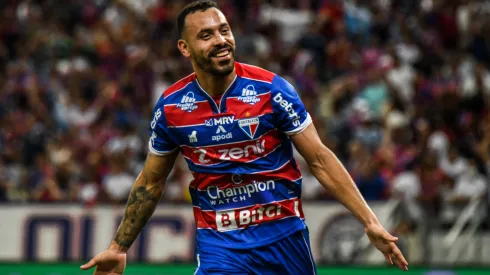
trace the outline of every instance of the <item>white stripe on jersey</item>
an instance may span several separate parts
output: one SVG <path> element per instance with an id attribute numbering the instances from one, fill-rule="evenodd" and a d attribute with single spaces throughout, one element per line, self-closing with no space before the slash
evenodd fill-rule
<path id="1" fill-rule="evenodd" d="M 189 103 L 191 101 L 186 102 L 182 102 L 184 101 L 183 99 L 181 103 L 174 103 L 168 104 L 164 104 L 164 106 L 175 106 L 179 104 L 185 103 Z M 208 100 L 204 100 L 200 101 L 193 101 L 193 103 L 199 103 L 208 102 Z M 184 97 L 186 97 L 185 95 Z"/>
<path id="2" fill-rule="evenodd" d="M 150 153 L 157 156 L 164 156 L 172 153 L 179 149 L 179 147 L 177 147 L 171 150 L 167 151 L 159 151 L 153 148 L 153 147 L 150 140 L 149 143 L 148 148 Z"/>
<path id="3" fill-rule="evenodd" d="M 169 128 L 181 128 L 190 127 L 201 126 L 205 126 L 205 124 L 203 123 L 201 124 L 186 125 L 174 126 L 166 126 Z"/>
<path id="4" fill-rule="evenodd" d="M 256 92 L 255 96 L 259 97 L 263 95 L 266 95 L 271 93 L 271 91 L 267 91 L 269 92 L 258 94 Z M 242 94 L 241 96 L 230 96 L 226 98 L 234 98 L 236 99 L 243 96 L 246 96 Z M 261 116 L 265 115 L 263 114 L 261 115 L 259 116 Z"/>
<path id="5" fill-rule="evenodd" d="M 272 84 L 272 82 L 270 82 L 263 80 L 254 79 L 242 76 L 240 76 L 241 78 L 250 80 L 255 81 L 264 82 L 262 83 Z"/>
<path id="6" fill-rule="evenodd" d="M 201 207 L 192 205 L 194 206 L 191 207 L 201 209 L 202 212 L 214 212 L 231 211 L 236 211 L 240 209 L 244 209 L 252 206 L 255 204 L 250 204 L 252 205 L 237 207 L 238 208 L 234 208 L 215 210 L 202 210 Z M 267 204 L 278 203 L 291 200 L 298 199 L 299 201 L 299 198 L 297 197 L 293 197 L 291 198 L 285 199 L 277 201 L 277 200 L 264 203 L 262 204 Z"/>
<path id="7" fill-rule="evenodd" d="M 301 232 L 301 234 L 305 243 L 306 246 L 309 253 L 309 257 L 312 265 L 312 270 L 314 274 L 315 275 L 316 275 L 315 267 L 311 251 L 311 249 L 308 244 L 303 234 L 303 232 Z"/>
<path id="8" fill-rule="evenodd" d="M 194 273 L 194 275 L 196 275 L 200 267 L 200 256 L 201 255 L 197 254 L 197 267 Z"/>
<path id="9" fill-rule="evenodd" d="M 313 122 L 309 113 L 307 113 L 307 117 L 303 123 L 296 128 L 292 130 L 288 131 L 283 132 L 289 136 L 290 136 L 301 133 L 303 131 Z"/>
<path id="10" fill-rule="evenodd" d="M 257 226 L 266 224 L 270 222 L 275 222 L 286 219 L 293 218 L 298 218 L 297 216 L 287 216 L 289 217 L 285 217 L 275 220 L 268 221 L 258 224 L 254 224 L 246 226 L 248 227 L 240 228 L 236 228 L 227 230 L 223 230 L 219 231 L 215 230 L 212 228 L 196 228 L 199 230 L 212 230 L 218 232 L 227 232 L 231 231 L 247 229 L 248 228 Z M 300 218 L 300 219 L 304 221 L 306 219 L 304 218 Z"/>

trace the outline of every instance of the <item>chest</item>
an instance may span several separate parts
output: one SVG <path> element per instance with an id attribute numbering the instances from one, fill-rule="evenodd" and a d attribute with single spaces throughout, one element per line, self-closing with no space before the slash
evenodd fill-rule
<path id="1" fill-rule="evenodd" d="M 263 93 L 263 94 L 248 96 L 230 96 L 222 99 L 218 105 L 213 99 L 206 99 L 192 104 L 195 106 L 184 105 L 177 105 L 166 108 L 165 112 L 169 133 L 174 142 L 180 146 L 185 146 L 198 147 L 234 143 L 247 142 L 260 139 L 263 136 L 276 128 L 272 108 L 270 93 Z M 184 110 L 178 107 L 184 107 Z"/>

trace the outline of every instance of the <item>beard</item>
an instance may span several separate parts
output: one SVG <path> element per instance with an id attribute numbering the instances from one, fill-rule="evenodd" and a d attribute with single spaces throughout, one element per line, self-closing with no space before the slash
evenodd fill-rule
<path id="1" fill-rule="evenodd" d="M 218 47 L 214 49 L 207 55 L 200 55 L 194 52 L 193 54 L 195 63 L 200 69 L 206 72 L 216 76 L 226 76 L 233 72 L 235 59 L 235 51 L 233 47 L 228 45 L 222 47 Z M 219 61 L 212 59 L 215 53 L 223 49 L 227 49 L 230 53 L 230 60 Z"/>

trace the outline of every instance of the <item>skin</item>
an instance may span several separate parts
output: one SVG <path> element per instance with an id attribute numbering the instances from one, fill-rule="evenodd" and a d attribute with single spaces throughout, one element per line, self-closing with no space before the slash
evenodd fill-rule
<path id="1" fill-rule="evenodd" d="M 190 14 L 186 17 L 186 22 L 182 37 L 178 42 L 178 47 L 182 55 L 190 59 L 200 85 L 207 92 L 212 96 L 222 94 L 231 84 L 236 76 L 234 64 L 235 60 L 235 40 L 230 27 L 224 15 L 218 10 L 213 7 L 203 12 L 198 12 Z M 226 50 L 230 51 L 228 57 L 219 58 L 215 57 L 215 53 Z"/>
<path id="2" fill-rule="evenodd" d="M 408 270 L 407 262 L 395 244 L 397 238 L 390 235 L 382 226 L 361 195 L 352 179 L 338 159 L 321 141 L 313 123 L 302 132 L 291 137 L 292 142 L 307 162 L 312 172 L 322 185 L 327 189 L 357 217 L 365 226 L 365 231 L 373 245 L 383 253 L 388 263 L 395 264 L 403 270 Z M 203 12 L 199 11 L 186 17 L 185 29 L 181 40 L 178 41 L 178 47 L 182 54 L 190 59 L 201 87 L 211 95 L 222 94 L 235 78 L 234 57 L 235 42 L 230 28 L 225 17 L 219 10 L 212 8 Z M 108 249 L 96 256 L 80 268 L 86 270 L 96 266 L 95 275 L 117 275 L 123 273 L 126 263 L 126 253 L 153 213 L 162 194 L 166 180 L 174 164 L 178 152 L 164 156 L 148 155 L 144 167 L 136 180 L 129 197 L 124 217 Z M 229 54 L 221 59 L 213 57 L 219 50 L 228 50 Z"/>

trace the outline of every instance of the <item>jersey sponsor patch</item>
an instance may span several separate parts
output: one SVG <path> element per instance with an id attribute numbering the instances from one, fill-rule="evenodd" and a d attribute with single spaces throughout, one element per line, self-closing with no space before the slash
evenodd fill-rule
<path id="1" fill-rule="evenodd" d="M 241 102 L 247 103 L 251 105 L 253 105 L 260 101 L 260 99 L 257 95 L 257 93 L 254 86 L 253 85 L 249 85 L 242 89 L 242 95 L 238 97 L 238 100 L 243 101 Z"/>
<path id="2" fill-rule="evenodd" d="M 288 115 L 291 120 L 294 127 L 296 127 L 300 126 L 301 122 L 300 121 L 300 117 L 293 107 L 293 104 L 286 99 L 284 99 L 282 93 L 279 93 L 274 96 L 273 100 L 280 105 L 280 107 L 284 109 L 288 114 Z"/>
<path id="3" fill-rule="evenodd" d="M 177 104 L 177 107 L 184 111 L 191 112 L 197 109 L 198 107 L 195 103 L 196 100 L 193 92 L 189 92 L 181 98 L 181 103 Z"/>
<path id="4" fill-rule="evenodd" d="M 194 130 L 189 136 L 188 134 L 189 140 L 189 142 L 192 143 L 196 143 L 198 142 L 197 135 L 197 131 Z"/>
<path id="5" fill-rule="evenodd" d="M 243 132 L 246 134 L 252 139 L 254 138 L 255 134 L 256 133 L 260 123 L 260 121 L 258 117 L 254 117 L 256 118 L 250 118 L 238 120 L 239 125 Z"/>
<path id="6" fill-rule="evenodd" d="M 226 125 L 233 124 L 235 120 L 235 117 L 233 116 L 224 116 L 222 117 L 212 118 L 205 120 L 205 125 L 208 126 L 213 126 Z"/>
<path id="7" fill-rule="evenodd" d="M 269 204 L 255 205 L 243 208 L 218 211 L 202 211 L 199 207 L 194 207 L 194 214 L 196 218 L 198 228 L 211 228 L 220 232 L 246 228 L 246 227 L 290 217 L 297 217 L 304 218 L 300 200 L 295 198 L 287 200 L 274 202 Z"/>
<path id="8" fill-rule="evenodd" d="M 273 151 L 281 145 L 281 141 L 279 138 L 279 132 L 276 130 L 272 130 L 258 139 L 235 143 L 223 144 L 210 146 L 198 147 L 182 146 L 184 156 L 195 164 L 202 165 L 210 165 L 220 163 L 224 161 L 229 161 L 245 163 L 253 161 L 266 155 Z"/>

